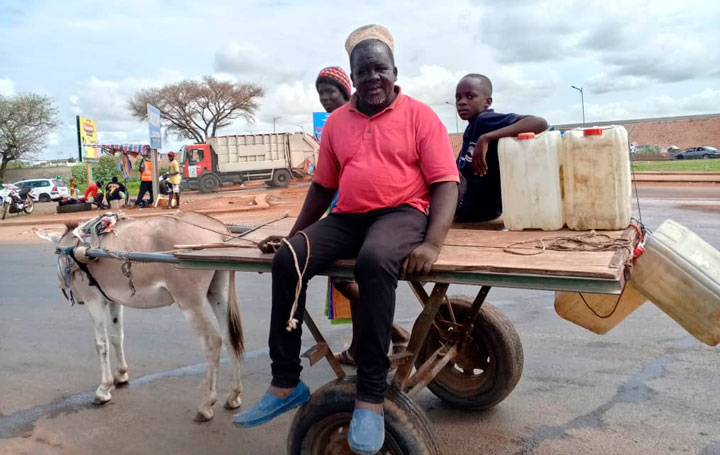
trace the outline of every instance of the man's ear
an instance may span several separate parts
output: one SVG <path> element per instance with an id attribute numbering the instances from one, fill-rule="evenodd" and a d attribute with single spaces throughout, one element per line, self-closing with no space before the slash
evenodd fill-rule
<path id="1" fill-rule="evenodd" d="M 351 70 L 350 74 L 350 78 L 352 82 L 353 87 L 357 88 L 357 86 L 355 84 L 355 80 L 353 72 Z"/>
<path id="2" fill-rule="evenodd" d="M 394 81 L 397 81 L 398 72 L 397 67 L 394 67 L 393 69 L 394 77 Z"/>
<path id="3" fill-rule="evenodd" d="M 490 107 L 492 105 L 492 101 L 493 101 L 492 97 L 488 97 L 486 100 L 486 109 Z"/>

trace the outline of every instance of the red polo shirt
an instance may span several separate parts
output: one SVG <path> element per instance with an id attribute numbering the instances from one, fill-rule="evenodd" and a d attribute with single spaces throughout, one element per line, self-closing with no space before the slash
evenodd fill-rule
<path id="1" fill-rule="evenodd" d="M 433 111 L 426 105 L 401 93 L 400 88 L 396 86 L 397 96 L 393 103 L 376 115 L 369 117 L 356 110 L 357 94 L 353 95 L 349 103 L 337 109 L 329 116 L 323 130 L 317 166 L 314 175 L 314 182 L 326 188 L 339 190 L 339 198 L 333 213 L 360 213 L 407 204 L 425 213 L 430 203 L 430 184 L 447 181 L 459 182 L 459 176 L 447 130 Z"/>

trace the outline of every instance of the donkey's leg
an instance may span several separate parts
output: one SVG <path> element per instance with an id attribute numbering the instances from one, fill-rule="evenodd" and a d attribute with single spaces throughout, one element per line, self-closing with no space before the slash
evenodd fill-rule
<path id="1" fill-rule="evenodd" d="M 96 391 L 92 402 L 95 404 L 103 404 L 107 402 L 111 399 L 110 391 L 113 385 L 113 379 L 109 357 L 109 349 L 105 308 L 105 304 L 104 299 L 95 297 L 90 299 L 84 299 L 94 326 L 94 331 L 96 343 L 96 349 L 99 357 L 101 369 L 101 382 Z"/>
<path id="2" fill-rule="evenodd" d="M 193 331 L 200 339 L 207 361 L 208 365 L 206 377 L 206 392 L 194 420 L 200 422 L 210 420 L 213 416 L 212 406 L 216 403 L 216 393 L 220 354 L 222 346 L 222 339 L 213 325 L 206 311 L 207 297 L 203 297 L 194 301 L 184 300 L 188 297 L 176 300 Z"/>
<path id="3" fill-rule="evenodd" d="M 129 382 L 128 367 L 125 357 L 123 344 L 124 340 L 123 317 L 123 309 L 122 305 L 113 302 L 109 302 L 108 307 L 110 319 L 109 323 L 110 329 L 110 339 L 115 351 L 117 362 L 117 372 L 114 376 L 114 382 L 116 386 L 126 385 Z"/>
<path id="4" fill-rule="evenodd" d="M 224 405 L 225 409 L 236 409 L 240 407 L 241 403 L 242 384 L 241 381 L 241 366 L 240 359 L 235 353 L 228 332 L 228 305 L 230 304 L 228 291 L 229 277 L 230 273 L 225 271 L 217 271 L 211 284 L 208 294 L 208 299 L 221 331 L 228 355 L 231 361 L 232 379 L 230 390 Z"/>

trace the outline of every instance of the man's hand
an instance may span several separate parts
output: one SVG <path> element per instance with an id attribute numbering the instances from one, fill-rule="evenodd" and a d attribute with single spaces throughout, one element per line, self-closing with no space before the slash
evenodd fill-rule
<path id="1" fill-rule="evenodd" d="M 488 167 L 486 161 L 486 156 L 488 149 L 489 140 L 483 136 L 480 136 L 477 141 L 473 153 L 472 162 L 475 175 L 483 176 L 487 173 Z"/>
<path id="2" fill-rule="evenodd" d="M 411 252 L 406 259 L 401 272 L 401 279 L 404 279 L 406 275 L 425 274 L 429 273 L 433 265 L 439 257 L 440 249 L 438 246 L 428 242 L 424 242 L 411 251 Z"/>
<path id="3" fill-rule="evenodd" d="M 285 237 L 279 236 L 270 236 L 258 243 L 258 247 L 262 253 L 268 254 L 275 253 L 281 244 L 281 240 Z"/>

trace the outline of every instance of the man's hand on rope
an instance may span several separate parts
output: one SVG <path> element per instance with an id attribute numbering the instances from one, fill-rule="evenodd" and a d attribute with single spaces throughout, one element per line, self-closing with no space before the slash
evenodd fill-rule
<path id="1" fill-rule="evenodd" d="M 406 259 L 402 269 L 400 278 L 405 279 L 406 275 L 425 274 L 429 273 L 433 265 L 439 257 L 440 248 L 429 242 L 424 242 L 411 251 L 411 252 Z"/>
<path id="2" fill-rule="evenodd" d="M 260 251 L 266 254 L 271 254 L 276 252 L 281 245 L 281 240 L 285 237 L 281 236 L 275 236 L 270 236 L 263 240 L 257 245 Z"/>

